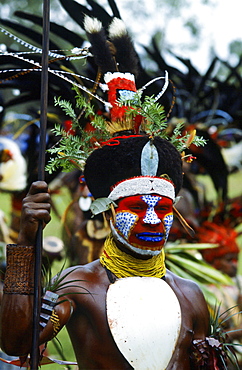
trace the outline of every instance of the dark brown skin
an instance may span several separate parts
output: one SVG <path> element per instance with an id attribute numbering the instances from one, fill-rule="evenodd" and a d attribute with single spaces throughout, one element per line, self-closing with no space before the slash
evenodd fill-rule
<path id="1" fill-rule="evenodd" d="M 111 335 L 107 321 L 105 300 L 108 287 L 110 283 L 105 270 L 98 260 L 84 266 L 72 267 L 66 270 L 71 272 L 65 280 L 67 282 L 76 279 L 80 280 L 78 287 L 68 286 L 57 294 L 72 293 L 66 296 L 66 301 L 56 306 L 62 328 L 65 324 L 69 333 L 80 369 L 102 369 L 123 370 L 132 368 L 119 351 Z M 193 339 L 203 339 L 208 335 L 209 327 L 209 317 L 206 303 L 202 294 L 196 284 L 190 281 L 180 278 L 167 270 L 166 281 L 177 295 L 182 311 L 182 326 L 176 349 L 166 370 L 190 370 L 189 357 L 190 346 Z M 30 352 L 31 338 L 32 297 L 25 295 L 3 295 L 2 308 L 2 321 L 1 346 L 9 355 L 23 355 Z M 38 182 L 33 184 L 23 203 L 21 231 L 18 240 L 18 245 L 34 245 L 36 231 L 38 227 L 38 218 L 47 224 L 50 220 L 50 197 L 48 193 L 47 185 L 43 182 Z M 50 321 L 40 335 L 40 344 L 51 339 L 53 331 Z M 80 292 L 84 294 L 75 294 Z"/>

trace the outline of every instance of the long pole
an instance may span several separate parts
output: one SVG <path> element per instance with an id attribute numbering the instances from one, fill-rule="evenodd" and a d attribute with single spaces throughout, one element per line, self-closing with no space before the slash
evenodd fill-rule
<path id="1" fill-rule="evenodd" d="M 43 0 L 43 23 L 42 46 L 42 62 L 41 85 L 41 94 L 40 103 L 41 107 L 40 124 L 40 140 L 39 157 L 38 176 L 38 180 L 43 181 L 45 178 L 45 162 L 46 140 L 47 114 L 48 102 L 48 63 L 49 41 L 49 28 L 50 6 L 50 0 Z M 33 330 L 31 354 L 31 365 L 30 363 L 31 370 L 37 370 L 39 362 L 39 323 L 40 311 L 41 289 L 41 279 L 43 234 L 42 231 L 42 223 L 40 222 L 36 238 L 35 268 L 34 281 L 34 287 L 33 320 Z"/>

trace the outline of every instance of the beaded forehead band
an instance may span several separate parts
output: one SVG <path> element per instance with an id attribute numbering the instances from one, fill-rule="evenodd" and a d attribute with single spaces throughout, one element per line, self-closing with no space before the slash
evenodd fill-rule
<path id="1" fill-rule="evenodd" d="M 113 201 L 117 200 L 124 197 L 137 195 L 140 194 L 156 194 L 170 198 L 174 201 L 175 199 L 175 191 L 174 187 L 170 181 L 163 178 L 145 177 L 136 177 L 138 178 L 133 178 L 123 181 L 116 185 L 109 195 L 108 198 Z"/>

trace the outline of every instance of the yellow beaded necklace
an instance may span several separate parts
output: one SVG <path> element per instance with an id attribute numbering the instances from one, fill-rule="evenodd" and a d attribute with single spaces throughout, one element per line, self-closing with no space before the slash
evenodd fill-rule
<path id="1" fill-rule="evenodd" d="M 165 254 L 163 249 L 159 254 L 147 260 L 138 259 L 122 251 L 117 247 L 113 237 L 111 233 L 107 238 L 104 244 L 104 248 L 102 253 L 100 257 L 100 263 L 109 270 L 117 277 L 120 278 L 136 276 L 145 277 L 154 277 L 161 278 L 165 275 L 166 271 L 165 262 Z"/>

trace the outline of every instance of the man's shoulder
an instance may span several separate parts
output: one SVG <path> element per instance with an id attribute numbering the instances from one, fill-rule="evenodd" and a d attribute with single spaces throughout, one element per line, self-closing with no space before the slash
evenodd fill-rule
<path id="1" fill-rule="evenodd" d="M 92 262 L 84 265 L 78 265 L 69 267 L 62 271 L 59 275 L 60 278 L 66 280 L 80 279 L 86 282 L 87 283 L 88 281 L 92 282 L 97 279 L 98 280 L 103 273 L 103 269 L 99 261 L 100 260 L 96 260 Z"/>
<path id="2" fill-rule="evenodd" d="M 167 269 L 166 278 L 167 282 L 172 288 L 176 293 L 176 290 L 180 290 L 184 293 L 188 293 L 193 295 L 196 294 L 202 294 L 200 289 L 197 283 L 191 280 L 183 278 L 175 274 L 168 270 Z"/>
<path id="3" fill-rule="evenodd" d="M 183 312 L 186 312 L 192 316 L 196 321 L 199 316 L 206 323 L 209 316 L 206 302 L 203 294 L 200 288 L 197 283 L 191 280 L 182 278 L 171 272 L 167 270 L 167 282 L 173 290 L 177 297 L 181 306 L 183 308 Z"/>

